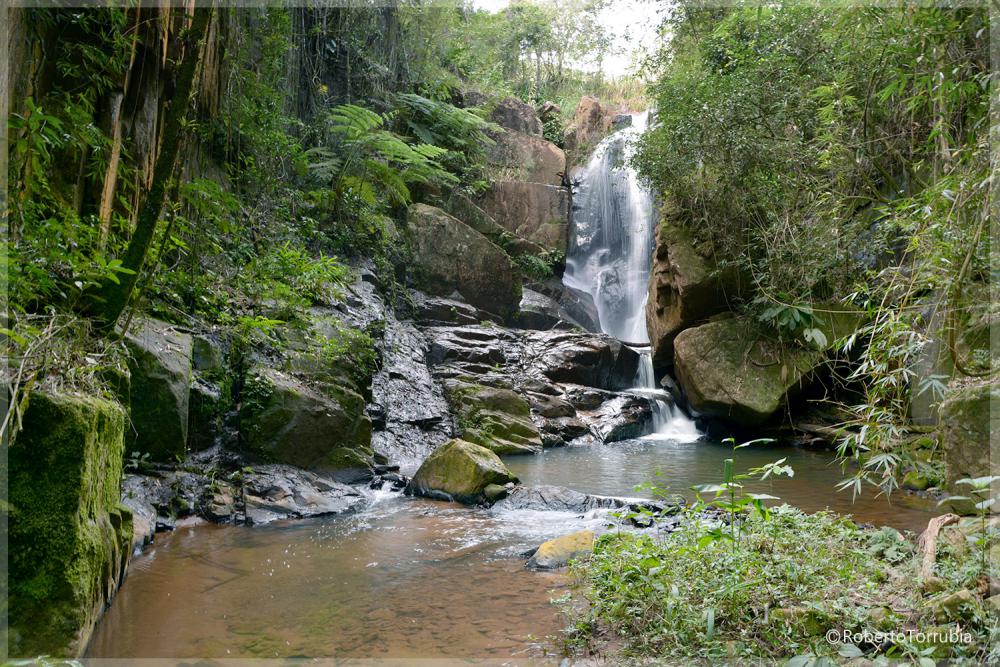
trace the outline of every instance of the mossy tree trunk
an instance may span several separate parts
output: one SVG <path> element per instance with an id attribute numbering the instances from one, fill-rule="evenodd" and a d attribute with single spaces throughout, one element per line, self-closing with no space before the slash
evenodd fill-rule
<path id="1" fill-rule="evenodd" d="M 164 122 L 161 147 L 155 163 L 151 185 L 138 214 L 136 226 L 122 262 L 123 266 L 133 273 L 118 273 L 116 281 L 106 279 L 95 295 L 89 308 L 103 328 L 111 329 L 130 300 L 155 234 L 160 215 L 179 151 L 180 135 L 187 113 L 200 57 L 200 47 L 206 33 L 212 9 L 195 9 L 191 26 L 186 35 L 184 54 L 177 76 L 175 92 Z"/>

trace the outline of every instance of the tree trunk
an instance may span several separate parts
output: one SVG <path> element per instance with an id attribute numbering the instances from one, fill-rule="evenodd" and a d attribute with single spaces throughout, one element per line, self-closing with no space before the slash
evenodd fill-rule
<path id="1" fill-rule="evenodd" d="M 128 91 L 131 74 L 135 62 L 140 26 L 140 11 L 137 7 L 135 11 L 135 22 L 129 61 L 122 89 L 111 94 L 110 101 L 110 131 L 112 142 L 107 171 L 105 172 L 98 214 L 100 224 L 98 246 L 102 253 L 106 247 L 110 231 L 110 224 L 122 145 L 122 128 L 121 117 L 125 95 Z"/>
<path id="2" fill-rule="evenodd" d="M 179 150 L 180 129 L 186 116 L 200 56 L 200 47 L 210 19 L 212 9 L 195 9 L 192 24 L 185 39 L 184 54 L 177 76 L 177 86 L 164 122 L 162 144 L 154 166 L 152 182 L 138 215 L 135 229 L 123 259 L 123 267 L 135 272 L 131 274 L 118 274 L 119 283 L 106 279 L 89 307 L 101 328 L 111 329 L 124 309 L 132 294 L 156 231 L 168 184 L 171 179 Z"/>

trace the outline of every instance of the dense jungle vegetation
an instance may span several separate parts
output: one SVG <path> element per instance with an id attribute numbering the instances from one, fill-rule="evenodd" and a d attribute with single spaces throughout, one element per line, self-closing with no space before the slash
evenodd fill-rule
<path id="1" fill-rule="evenodd" d="M 915 377 L 912 362 L 925 352 L 932 323 L 944 322 L 951 363 L 967 381 L 992 374 L 989 354 L 969 355 L 958 342 L 967 330 L 987 338 L 996 311 L 988 292 L 994 275 L 988 227 L 995 165 L 990 163 L 990 70 L 987 12 L 977 9 L 822 8 L 808 3 L 779 7 L 711 8 L 697 2 L 684 2 L 662 27 L 672 37 L 649 61 L 651 103 L 658 108 L 658 125 L 644 137 L 637 165 L 664 198 L 664 206 L 691 227 L 720 260 L 720 270 L 737 270 L 751 286 L 742 296 L 743 308 L 790 341 L 821 347 L 835 345 L 856 361 L 840 379 L 857 390 L 857 400 L 846 405 L 852 433 L 841 442 L 841 453 L 861 464 L 844 484 L 859 493 L 865 480 L 893 489 L 913 395 L 943 396 L 945 377 Z M 846 310 L 863 312 L 865 325 L 845 340 L 827 341 L 815 325 Z"/>
<path id="2" fill-rule="evenodd" d="M 608 34 L 595 20 L 602 4 L 570 0 L 541 5 L 519 4 L 496 14 L 459 7 L 424 8 L 402 4 L 375 9 L 323 8 L 270 8 L 251 11 L 199 8 L 190 23 L 162 45 L 170 55 L 159 71 L 144 48 L 155 43 L 157 23 L 169 30 L 177 21 L 133 9 L 29 10 L 26 25 L 52 49 L 22 65 L 27 98 L 14 100 L 10 122 L 9 233 L 4 244 L 9 292 L 6 335 L 22 363 L 12 378 L 15 391 L 36 381 L 101 392 L 108 372 L 123 369 L 117 335 L 93 336 L 92 331 L 126 330 L 135 310 L 152 312 L 168 321 L 223 326 L 241 340 L 277 343 L 272 331 L 279 322 L 295 325 L 296 315 L 319 290 L 335 289 L 348 278 L 347 260 L 370 256 L 393 281 L 391 260 L 404 251 L 394 228 L 407 204 L 455 188 L 475 192 L 486 186 L 484 152 L 492 143 L 482 103 L 507 95 L 560 103 L 568 116 L 584 91 L 620 100 L 642 97 L 634 80 L 612 81 L 590 66 L 612 48 Z M 141 91 L 165 70 L 174 89 L 158 155 L 138 136 L 122 137 L 123 116 L 132 124 L 149 122 Z M 364 333 L 345 331 L 344 355 L 359 349 L 350 342 Z M 554 118 L 547 132 L 560 136 L 564 119 Z"/>

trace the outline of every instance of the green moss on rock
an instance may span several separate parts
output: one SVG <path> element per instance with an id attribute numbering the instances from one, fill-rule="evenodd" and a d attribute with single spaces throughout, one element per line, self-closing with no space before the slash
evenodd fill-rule
<path id="1" fill-rule="evenodd" d="M 531 419 L 529 405 L 525 399 L 512 390 L 457 381 L 448 381 L 445 386 L 446 398 L 457 416 L 458 435 L 465 440 L 483 446 L 498 454 L 536 453 L 542 449 L 541 435 Z"/>
<path id="2" fill-rule="evenodd" d="M 76 656 L 82 651 L 102 610 L 122 580 L 129 556 L 132 534 L 132 513 L 120 503 L 124 445 L 125 414 L 119 405 L 100 399 L 32 392 L 21 431 L 9 449 L 10 483 L 10 655 L 35 655 Z"/>
<path id="3" fill-rule="evenodd" d="M 131 374 L 129 393 L 129 415 L 133 426 L 129 430 L 128 450 L 149 453 L 155 460 L 170 460 L 186 451 L 188 430 L 190 390 L 192 371 L 193 341 L 191 336 L 164 322 L 151 319 L 138 321 L 126 337 L 126 343 L 131 356 L 129 367 Z"/>
<path id="4" fill-rule="evenodd" d="M 417 495 L 453 500 L 465 503 L 474 503 L 482 500 L 484 491 L 491 485 L 503 486 L 509 482 L 516 482 L 517 478 L 509 471 L 496 454 L 482 446 L 459 439 L 453 439 L 438 448 L 422 464 L 410 482 L 409 491 Z"/>
<path id="5" fill-rule="evenodd" d="M 370 468 L 372 455 L 371 438 L 371 421 L 364 411 L 365 400 L 353 390 L 329 384 L 313 387 L 290 375 L 272 369 L 258 368 L 248 374 L 240 411 L 240 441 L 243 448 L 264 461 L 290 464 L 298 467 L 329 472 Z"/>

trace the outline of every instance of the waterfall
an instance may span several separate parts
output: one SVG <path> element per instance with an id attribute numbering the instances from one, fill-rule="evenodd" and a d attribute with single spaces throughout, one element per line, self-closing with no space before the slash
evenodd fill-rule
<path id="1" fill-rule="evenodd" d="M 638 137 L 647 128 L 648 112 L 631 115 L 631 125 L 618 130 L 600 142 L 580 174 L 574 192 L 571 232 L 563 283 L 577 294 L 593 301 L 601 330 L 633 347 L 642 356 L 635 383 L 636 390 L 648 394 L 652 405 L 655 435 L 683 441 L 696 440 L 700 435 L 694 424 L 673 402 L 670 396 L 656 385 L 651 359 L 651 352 L 645 317 L 645 310 L 655 237 L 654 205 L 651 194 L 641 185 L 636 172 L 629 163 Z"/>

